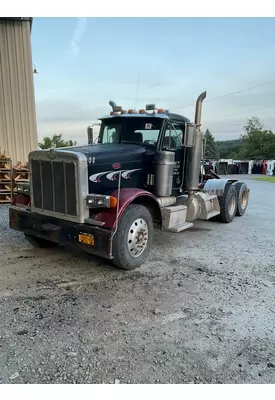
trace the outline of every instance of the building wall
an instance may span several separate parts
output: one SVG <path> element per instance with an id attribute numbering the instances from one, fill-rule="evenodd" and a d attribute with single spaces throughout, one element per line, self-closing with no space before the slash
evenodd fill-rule
<path id="1" fill-rule="evenodd" d="M 31 150 L 37 149 L 38 144 L 33 75 L 33 69 L 31 49 L 31 30 L 30 21 L 17 21 L 0 19 L 0 153 L 4 153 L 11 158 L 14 165 L 18 162 L 26 163 L 28 160 L 28 155 Z"/>

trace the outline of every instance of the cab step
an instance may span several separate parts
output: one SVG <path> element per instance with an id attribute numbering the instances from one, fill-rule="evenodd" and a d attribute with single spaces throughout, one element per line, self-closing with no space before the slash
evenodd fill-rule
<path id="1" fill-rule="evenodd" d="M 193 225 L 193 223 L 189 222 L 185 222 L 183 225 L 171 227 L 170 229 L 164 229 L 167 231 L 171 232 L 175 232 L 177 233 L 185 230 L 192 227 Z"/>
<path id="2" fill-rule="evenodd" d="M 187 207 L 184 205 L 179 205 L 175 206 L 171 206 L 161 208 L 162 216 L 162 226 L 165 231 L 176 232 L 180 232 L 189 228 L 193 226 L 193 223 L 189 222 L 186 222 Z"/>

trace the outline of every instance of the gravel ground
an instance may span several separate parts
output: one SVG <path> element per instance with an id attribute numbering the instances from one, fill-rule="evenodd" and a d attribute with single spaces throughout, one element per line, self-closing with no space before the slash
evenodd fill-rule
<path id="1" fill-rule="evenodd" d="M 198 221 L 194 228 L 178 234 L 156 233 L 151 257 L 141 268 L 132 272 L 118 271 L 100 260 L 76 251 L 62 249 L 52 250 L 35 249 L 25 241 L 23 235 L 8 229 L 8 207 L 0 206 L 0 246 L 1 256 L 0 271 L 1 275 L 0 288 L 0 383 L 275 383 L 275 270 L 274 237 L 275 215 L 274 210 L 275 184 L 250 180 L 251 199 L 246 215 L 228 224 Z"/>

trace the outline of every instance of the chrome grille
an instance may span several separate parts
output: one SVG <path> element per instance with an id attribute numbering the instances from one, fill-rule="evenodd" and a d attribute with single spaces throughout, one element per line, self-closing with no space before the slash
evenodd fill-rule
<path id="1" fill-rule="evenodd" d="M 34 208 L 71 216 L 77 216 L 77 196 L 76 173 L 76 167 L 74 162 L 34 160 L 31 160 L 32 182 L 33 204 Z"/>

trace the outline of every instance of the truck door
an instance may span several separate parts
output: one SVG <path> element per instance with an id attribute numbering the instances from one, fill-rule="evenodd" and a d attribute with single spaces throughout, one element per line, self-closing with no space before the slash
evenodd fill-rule
<path id="1" fill-rule="evenodd" d="M 162 150 L 169 150 L 175 152 L 175 160 L 177 164 L 175 165 L 173 173 L 173 184 L 172 188 L 175 190 L 180 189 L 182 181 L 182 177 L 184 161 L 185 153 L 185 147 L 181 144 L 183 144 L 183 138 L 185 126 L 186 125 L 168 121 L 166 125 L 163 138 L 162 145 Z"/>

